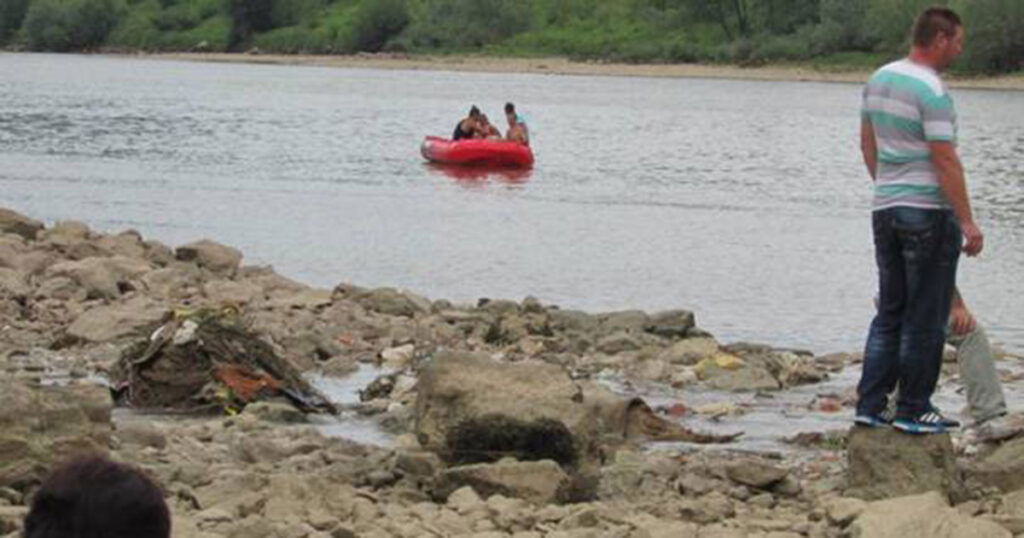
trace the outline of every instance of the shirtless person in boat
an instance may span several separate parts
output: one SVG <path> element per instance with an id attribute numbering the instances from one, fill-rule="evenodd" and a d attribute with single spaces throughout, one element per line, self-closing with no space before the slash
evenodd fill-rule
<path id="1" fill-rule="evenodd" d="M 484 139 L 501 139 L 501 134 L 497 127 L 490 123 L 486 114 L 481 114 L 478 126 L 477 137 Z"/>
<path id="2" fill-rule="evenodd" d="M 464 139 L 473 139 L 479 131 L 481 126 L 480 119 L 482 115 L 479 110 L 475 105 L 470 108 L 468 117 L 460 120 L 453 132 L 452 139 L 454 141 Z"/>
<path id="3" fill-rule="evenodd" d="M 524 145 L 529 146 L 529 137 L 527 128 L 525 123 L 521 122 L 515 110 L 515 105 L 509 101 L 504 108 L 509 127 L 506 136 L 506 140 L 517 142 Z"/>

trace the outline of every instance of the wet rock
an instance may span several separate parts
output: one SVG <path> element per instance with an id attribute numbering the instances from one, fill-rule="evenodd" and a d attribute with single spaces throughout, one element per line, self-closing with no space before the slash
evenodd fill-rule
<path id="1" fill-rule="evenodd" d="M 869 428 L 853 426 L 848 434 L 847 445 L 848 469 L 847 473 L 849 488 L 845 495 L 870 500 L 909 495 L 930 491 L 940 491 L 954 499 L 963 497 L 965 493 L 956 464 L 953 448 L 948 434 L 940 434 L 913 436 L 904 434 L 889 428 Z"/>
<path id="2" fill-rule="evenodd" d="M 687 334 L 689 330 L 695 326 L 694 315 L 692 312 L 684 310 L 671 310 L 653 314 L 645 325 L 644 330 L 650 333 L 666 338 L 684 338 Z"/>
<path id="3" fill-rule="evenodd" d="M 401 292 L 393 288 L 379 288 L 358 294 L 356 301 L 368 310 L 384 314 L 395 316 L 412 317 L 419 313 L 425 313 L 430 311 L 430 305 L 428 301 L 425 306 L 421 301 L 415 299 L 409 294 Z"/>
<path id="4" fill-rule="evenodd" d="M 967 466 L 966 473 L 969 480 L 984 486 L 994 487 L 1006 493 L 1024 489 L 1024 438 L 1017 438 L 1002 444 L 991 453 L 977 461 Z"/>
<path id="5" fill-rule="evenodd" d="M 137 281 L 140 277 L 153 269 L 149 263 L 143 260 L 118 256 L 113 257 L 92 257 L 76 261 L 66 261 L 55 264 L 46 270 L 45 277 L 50 278 L 64 276 L 72 279 L 86 289 L 88 298 L 115 299 L 127 290 L 138 288 Z"/>
<path id="6" fill-rule="evenodd" d="M 712 338 L 708 337 L 700 337 L 696 338 L 685 338 L 675 343 L 660 354 L 658 358 L 671 364 L 688 366 L 695 365 L 705 359 L 713 357 L 719 353 L 719 343 Z"/>
<path id="7" fill-rule="evenodd" d="M 727 466 L 726 470 L 726 474 L 729 479 L 740 484 L 760 489 L 766 489 L 780 482 L 789 475 L 789 471 L 785 469 L 750 459 L 735 462 Z"/>
<path id="8" fill-rule="evenodd" d="M 23 492 L 27 488 L 38 484 L 53 465 L 71 456 L 87 453 L 105 454 L 108 450 L 111 432 L 110 417 L 112 402 L 107 388 L 95 385 L 74 385 L 66 387 L 33 387 L 16 381 L 0 380 L 0 487 L 10 487 Z"/>
<path id="9" fill-rule="evenodd" d="M 949 506 L 942 494 L 933 491 L 919 495 L 901 497 L 870 503 L 851 525 L 849 535 L 855 538 L 974 538 L 983 536 L 987 538 L 1011 538 L 1012 534 L 994 522 L 964 516 Z"/>
<path id="10" fill-rule="evenodd" d="M 244 414 L 250 415 L 264 421 L 288 424 L 304 423 L 308 421 L 306 415 L 289 403 L 274 401 L 261 401 L 250 404 L 245 407 Z"/>
<path id="11" fill-rule="evenodd" d="M 106 342 L 129 336 L 138 334 L 152 328 L 162 320 L 167 312 L 166 307 L 143 296 L 137 296 L 125 302 L 92 308 L 76 318 L 67 329 L 67 334 L 74 338 L 89 342 Z"/>
<path id="12" fill-rule="evenodd" d="M 186 262 L 193 262 L 198 266 L 209 270 L 214 273 L 229 276 L 234 276 L 238 269 L 242 258 L 242 253 L 233 248 L 210 240 L 206 239 L 180 246 L 175 251 L 176 259 Z"/>
<path id="13" fill-rule="evenodd" d="M 561 502 L 569 498 L 570 478 L 557 463 L 547 460 L 522 462 L 506 460 L 491 464 L 474 464 L 450 468 L 441 474 L 441 496 L 446 497 L 448 492 L 453 492 L 464 486 L 469 486 L 481 496 L 501 495 L 525 500 L 539 506 L 551 503 Z"/>
<path id="14" fill-rule="evenodd" d="M 42 231 L 44 227 L 43 223 L 27 217 L 12 210 L 0 207 L 0 234 L 9 233 L 20 236 L 27 240 L 34 240 L 38 232 Z"/>
<path id="15" fill-rule="evenodd" d="M 650 320 L 648 316 L 645 312 L 638 310 L 631 310 L 627 311 L 614 312 L 597 315 L 602 332 L 607 333 L 622 331 L 635 334 L 641 333 L 648 324 Z"/>
<path id="16" fill-rule="evenodd" d="M 693 368 L 704 384 L 710 388 L 732 392 L 751 392 L 773 390 L 778 390 L 780 386 L 779 382 L 767 369 L 751 365 L 733 354 L 719 354 L 711 358 L 704 359 Z"/>

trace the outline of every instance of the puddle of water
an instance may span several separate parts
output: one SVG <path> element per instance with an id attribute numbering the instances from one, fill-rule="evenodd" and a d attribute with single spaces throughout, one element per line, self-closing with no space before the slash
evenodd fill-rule
<path id="1" fill-rule="evenodd" d="M 694 387 L 676 389 L 663 385 L 633 387 L 614 376 L 603 377 L 598 380 L 614 391 L 625 396 L 643 398 L 651 407 L 665 406 L 680 403 L 691 409 L 711 404 L 730 403 L 746 410 L 744 414 L 726 416 L 716 420 L 703 415 L 689 414 L 680 418 L 679 422 L 688 428 L 720 434 L 728 434 L 743 431 L 744 435 L 727 447 L 732 450 L 764 452 L 791 453 L 804 450 L 801 446 L 788 444 L 782 441 L 803 432 L 823 432 L 848 429 L 852 424 L 854 409 L 845 407 L 837 412 L 823 412 L 809 408 L 817 395 L 844 395 L 852 391 L 858 382 L 861 371 L 859 363 L 832 374 L 823 382 L 760 395 L 751 393 L 733 393 Z M 956 376 L 941 380 L 932 402 L 946 414 L 966 424 L 971 420 L 965 413 L 966 399 L 961 383 Z M 1024 409 L 1024 389 L 1018 381 L 1002 384 L 1010 412 Z M 1015 375 L 1024 374 L 1024 362 L 1015 360 L 997 361 L 997 368 Z M 658 443 L 659 447 L 677 446 L 684 448 L 700 446 L 686 443 Z"/>
<path id="2" fill-rule="evenodd" d="M 393 371 L 371 365 L 360 364 L 357 371 L 345 377 L 331 377 L 318 374 L 308 374 L 304 377 L 343 411 L 339 416 L 311 416 L 311 421 L 321 433 L 328 436 L 343 438 L 360 443 L 386 447 L 394 446 L 394 436 L 382 430 L 374 419 L 360 415 L 350 409 L 360 402 L 359 392 L 379 376 L 392 373 Z"/>

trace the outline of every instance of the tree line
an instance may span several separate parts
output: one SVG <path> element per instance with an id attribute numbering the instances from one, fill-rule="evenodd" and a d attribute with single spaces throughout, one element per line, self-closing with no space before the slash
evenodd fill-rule
<path id="1" fill-rule="evenodd" d="M 499 55 L 562 55 L 581 60 L 666 63 L 697 62 L 754 65 L 783 62 L 809 62 L 827 65 L 869 67 L 906 52 L 909 27 L 916 13 L 928 5 L 943 4 L 958 10 L 965 20 L 969 38 L 957 70 L 974 73 L 1006 73 L 1024 68 L 1024 1 L 1013 0 L 0 0 L 0 45 L 9 48 L 48 51 L 129 50 L 160 51 L 259 51 L 279 53 L 341 54 L 361 52 L 469 52 Z"/>

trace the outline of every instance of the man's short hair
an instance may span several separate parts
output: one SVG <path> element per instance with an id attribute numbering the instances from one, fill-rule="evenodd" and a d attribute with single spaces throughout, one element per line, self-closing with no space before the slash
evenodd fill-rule
<path id="1" fill-rule="evenodd" d="M 929 7 L 918 16 L 913 26 L 912 37 L 914 45 L 924 47 L 931 45 L 940 34 L 952 38 L 956 33 L 956 29 L 962 25 L 961 19 L 957 13 L 948 7 Z"/>
<path id="2" fill-rule="evenodd" d="M 137 469 L 99 457 L 86 457 L 64 465 L 53 472 L 34 495 L 31 508 L 25 519 L 24 538 L 53 538 L 101 536 L 105 538 L 171 538 L 171 520 L 169 511 L 159 487 Z"/>
<path id="3" fill-rule="evenodd" d="M 475 118 L 479 116 L 480 112 L 479 108 L 475 105 L 473 105 L 470 110 L 469 112 L 469 116 Z"/>
<path id="4" fill-rule="evenodd" d="M 507 102 L 504 107 L 504 110 L 506 114 L 510 114 L 515 112 L 515 107 L 513 103 L 509 102 Z"/>

